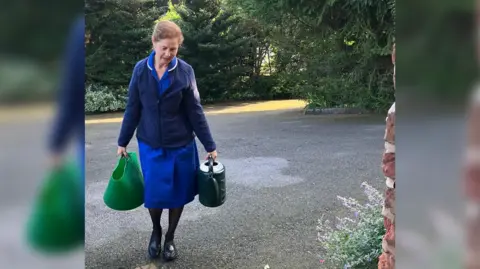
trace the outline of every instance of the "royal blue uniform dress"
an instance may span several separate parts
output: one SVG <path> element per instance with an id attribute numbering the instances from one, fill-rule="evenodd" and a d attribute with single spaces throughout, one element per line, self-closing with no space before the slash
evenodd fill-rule
<path id="1" fill-rule="evenodd" d="M 193 201 L 195 197 L 198 193 L 196 177 L 197 170 L 199 166 L 199 158 L 196 144 L 194 139 L 186 145 L 178 148 L 153 148 L 139 139 L 138 140 L 140 160 L 145 183 L 145 191 L 144 206 L 147 208 L 155 208 L 160 209 L 181 207 Z M 160 94 L 164 92 L 170 83 L 168 76 L 169 68 L 160 79 L 158 76 L 156 70 L 152 67 L 151 74 L 157 82 L 157 87 Z M 153 61 L 155 56 L 153 52 L 148 59 L 150 66 L 154 66 Z M 178 59 L 174 58 L 171 65 L 175 66 Z"/>

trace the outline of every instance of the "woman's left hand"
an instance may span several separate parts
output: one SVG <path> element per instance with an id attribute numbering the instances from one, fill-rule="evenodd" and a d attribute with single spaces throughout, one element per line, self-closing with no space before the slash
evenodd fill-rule
<path id="1" fill-rule="evenodd" d="M 217 151 L 215 150 L 213 151 L 208 153 L 206 159 L 207 159 L 210 157 L 208 156 L 212 156 L 213 160 L 216 160 L 217 156 Z"/>

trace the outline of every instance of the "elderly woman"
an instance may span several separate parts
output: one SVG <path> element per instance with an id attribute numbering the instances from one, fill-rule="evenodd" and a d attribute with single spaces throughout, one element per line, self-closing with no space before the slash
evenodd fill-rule
<path id="1" fill-rule="evenodd" d="M 153 227 L 148 250 L 150 258 L 157 258 L 161 252 L 162 228 L 160 222 L 163 209 L 169 209 L 169 225 L 165 237 L 163 252 L 163 258 L 167 261 L 174 260 L 177 256 L 177 252 L 174 242 L 175 231 L 180 219 L 184 206 L 192 201 L 197 194 L 196 174 L 199 164 L 198 154 L 195 139 L 196 134 L 209 156 L 217 159 L 216 145 L 213 139 L 202 107 L 193 68 L 184 61 L 176 57 L 179 47 L 183 41 L 183 35 L 180 28 L 175 23 L 168 21 L 161 21 L 156 24 L 152 35 L 153 51 L 149 56 L 141 60 L 135 65 L 129 87 L 128 100 L 118 141 L 118 155 L 128 156 L 126 148 L 132 138 L 135 131 L 138 142 L 140 159 L 145 182 L 145 195 L 144 206 L 148 208 Z"/>

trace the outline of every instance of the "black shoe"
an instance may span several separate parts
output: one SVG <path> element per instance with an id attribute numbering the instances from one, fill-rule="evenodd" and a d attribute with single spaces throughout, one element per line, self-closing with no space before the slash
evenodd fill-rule
<path id="1" fill-rule="evenodd" d="M 150 241 L 148 247 L 148 253 L 151 259 L 154 259 L 159 257 L 161 250 L 161 240 L 162 236 L 161 232 L 156 231 L 154 230 L 151 235 Z"/>
<path id="2" fill-rule="evenodd" d="M 172 261 L 176 259 L 178 255 L 174 242 L 173 243 L 173 240 L 169 242 L 165 242 L 164 246 L 163 255 L 163 259 L 166 261 Z"/>

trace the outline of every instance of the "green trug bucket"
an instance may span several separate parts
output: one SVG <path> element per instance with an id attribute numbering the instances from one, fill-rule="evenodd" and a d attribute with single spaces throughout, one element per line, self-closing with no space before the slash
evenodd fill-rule
<path id="1" fill-rule="evenodd" d="M 26 235 L 28 243 L 34 248 L 43 252 L 50 252 L 67 251 L 76 247 L 83 245 L 84 241 L 85 226 L 84 213 L 85 208 L 83 190 L 84 186 L 81 179 L 81 174 L 76 164 L 72 162 L 61 164 L 59 168 L 52 170 L 48 173 L 44 183 L 41 188 L 26 227 Z"/>
<path id="2" fill-rule="evenodd" d="M 120 157 L 114 170 L 111 176 L 103 198 L 106 205 L 113 210 L 122 211 L 132 210 L 140 206 L 144 203 L 144 182 L 138 158 L 136 152 L 128 152 L 128 157 Z"/>

